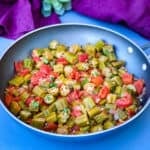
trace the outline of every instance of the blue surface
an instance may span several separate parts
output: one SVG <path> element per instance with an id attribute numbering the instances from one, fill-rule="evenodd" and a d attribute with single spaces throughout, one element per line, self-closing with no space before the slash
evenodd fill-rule
<path id="1" fill-rule="evenodd" d="M 1 106 L 0 107 L 0 150 L 28 150 L 37 149 L 35 150 L 42 149 L 62 149 L 81 150 L 79 149 L 85 150 L 96 149 L 111 150 L 109 149 L 118 150 L 127 150 L 125 149 L 132 150 L 150 150 L 150 141 L 149 143 L 150 135 L 150 116 L 149 118 L 150 111 L 150 107 L 137 119 L 127 126 L 107 135 L 93 139 L 86 140 L 82 141 L 74 141 L 70 142 L 48 138 L 41 135 L 36 134 L 30 130 L 23 127 L 16 122 L 3 110 Z M 61 17 L 62 23 L 69 22 L 79 22 L 93 24 L 103 26 L 112 29 L 121 33 L 134 41 L 141 46 L 149 42 L 138 34 L 120 25 L 116 25 L 96 20 L 83 16 L 73 12 L 69 12 Z M 0 37 L 0 55 L 4 54 L 4 50 L 14 41 Z"/>

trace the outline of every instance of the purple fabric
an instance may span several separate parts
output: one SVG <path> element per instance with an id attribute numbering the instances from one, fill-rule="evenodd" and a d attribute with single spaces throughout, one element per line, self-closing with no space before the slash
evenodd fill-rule
<path id="1" fill-rule="evenodd" d="M 113 23 L 123 23 L 125 24 L 132 29 L 139 33 L 148 38 L 150 38 L 150 0 L 73 0 L 73 9 L 78 12 L 83 14 L 94 18 L 99 19 L 106 21 L 109 21 Z"/>
<path id="2" fill-rule="evenodd" d="M 50 17 L 46 18 L 43 17 L 40 12 L 41 6 L 41 0 L 0 0 L 0 35 L 10 38 L 14 39 L 19 37 L 19 36 L 36 28 L 46 25 L 53 24 L 61 22 L 60 21 L 56 14 L 52 14 Z"/>

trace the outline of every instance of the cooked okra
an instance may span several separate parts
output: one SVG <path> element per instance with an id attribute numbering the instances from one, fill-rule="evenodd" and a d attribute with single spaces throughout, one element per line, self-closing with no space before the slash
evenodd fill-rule
<path id="1" fill-rule="evenodd" d="M 20 119 L 30 125 L 48 132 L 54 132 L 60 134 L 83 134 L 97 132 L 111 128 L 129 119 L 138 112 L 141 107 L 138 97 L 142 94 L 144 87 L 144 81 L 141 79 L 137 79 L 133 74 L 129 73 L 125 67 L 125 60 L 118 60 L 114 46 L 102 40 L 100 40 L 95 43 L 89 43 L 82 45 L 72 43 L 72 46 L 67 46 L 53 39 L 46 48 L 37 48 L 32 50 L 32 55 L 22 60 L 15 61 L 15 75 L 11 78 L 5 91 L 5 103 L 12 113 Z"/>

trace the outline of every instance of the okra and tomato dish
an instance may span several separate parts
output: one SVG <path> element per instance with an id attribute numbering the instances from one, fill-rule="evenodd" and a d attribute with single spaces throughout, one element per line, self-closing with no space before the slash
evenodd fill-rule
<path id="1" fill-rule="evenodd" d="M 54 40 L 48 44 L 47 48 L 37 48 L 33 49 L 30 56 L 22 60 L 18 60 L 14 62 L 14 66 L 15 74 L 8 83 L 8 85 L 5 91 L 5 103 L 9 110 L 17 117 L 26 123 L 37 128 L 50 132 L 61 134 L 78 134 L 91 133 L 106 130 L 122 123 L 134 116 L 141 108 L 139 97 L 143 93 L 144 85 L 144 80 L 136 78 L 132 73 L 129 73 L 125 67 L 125 62 L 122 60 L 118 60 L 113 46 L 101 40 L 93 44 L 89 43 L 84 45 L 74 44 L 69 47 Z"/>

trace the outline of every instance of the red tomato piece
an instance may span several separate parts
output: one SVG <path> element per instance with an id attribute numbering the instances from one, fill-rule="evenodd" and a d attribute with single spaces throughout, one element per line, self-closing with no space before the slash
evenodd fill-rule
<path id="1" fill-rule="evenodd" d="M 101 100 L 99 96 L 95 94 L 93 94 L 92 97 L 94 100 L 97 105 L 100 101 Z"/>
<path id="2" fill-rule="evenodd" d="M 58 64 L 59 63 L 65 65 L 69 64 L 68 63 L 68 61 L 63 57 L 61 57 L 56 60 Z"/>
<path id="3" fill-rule="evenodd" d="M 37 63 L 42 60 L 39 58 L 41 57 L 36 56 L 32 57 L 32 58 L 35 63 Z"/>
<path id="4" fill-rule="evenodd" d="M 91 80 L 91 82 L 95 84 L 97 86 L 101 85 L 103 82 L 104 81 L 102 76 L 95 76 L 97 77 L 92 77 Z"/>
<path id="5" fill-rule="evenodd" d="M 26 69 L 22 69 L 19 73 L 20 76 L 25 76 L 26 75 L 30 72 L 29 69 L 25 68 Z"/>
<path id="6" fill-rule="evenodd" d="M 141 79 L 140 79 L 136 81 L 135 80 L 134 85 L 138 94 L 141 94 L 143 90 L 144 86 L 144 81 Z"/>
<path id="7" fill-rule="evenodd" d="M 71 114 L 73 117 L 77 117 L 82 115 L 82 111 L 80 107 L 81 106 L 74 106 L 72 111 Z"/>
<path id="8" fill-rule="evenodd" d="M 13 99 L 13 96 L 9 94 L 6 94 L 5 97 L 5 102 L 6 106 L 9 106 Z"/>
<path id="9" fill-rule="evenodd" d="M 88 59 L 88 54 L 86 53 L 82 53 L 84 54 L 80 54 L 78 57 L 79 62 L 86 62 Z"/>
<path id="10" fill-rule="evenodd" d="M 122 80 L 124 84 L 132 84 L 133 82 L 133 75 L 126 72 L 126 74 L 125 72 L 122 76 Z"/>
<path id="11" fill-rule="evenodd" d="M 107 86 L 103 86 L 100 91 L 98 95 L 101 99 L 103 99 L 107 97 L 107 96 L 110 92 L 110 90 Z"/>
<path id="12" fill-rule="evenodd" d="M 37 97 L 36 96 L 35 101 L 39 102 L 39 104 L 42 104 L 43 102 L 43 98 L 39 97 Z"/>
<path id="13" fill-rule="evenodd" d="M 52 71 L 51 74 L 54 78 L 57 78 L 59 75 L 59 73 L 55 72 Z"/>
<path id="14" fill-rule="evenodd" d="M 40 80 L 41 79 L 46 77 L 47 76 L 43 73 L 39 71 L 37 72 L 36 73 L 32 75 L 31 80 L 31 84 L 34 85 L 38 85 Z"/>
<path id="15" fill-rule="evenodd" d="M 80 127 L 78 125 L 74 125 L 71 129 L 71 133 L 74 134 L 79 131 L 80 131 Z"/>
<path id="16" fill-rule="evenodd" d="M 25 103 L 28 107 L 30 104 L 34 99 L 33 97 L 28 97 L 25 102 Z"/>
<path id="17" fill-rule="evenodd" d="M 77 90 L 75 90 L 69 94 L 67 98 L 68 102 L 71 103 L 73 102 L 71 101 L 78 100 L 80 98 L 79 91 Z"/>
<path id="18" fill-rule="evenodd" d="M 72 79 L 79 80 L 81 76 L 80 72 L 75 69 L 71 72 L 70 77 Z"/>
<path id="19" fill-rule="evenodd" d="M 40 68 L 40 72 L 46 75 L 49 75 L 52 71 L 52 69 L 49 65 L 43 64 Z"/>
<path id="20" fill-rule="evenodd" d="M 121 108 L 125 108 L 131 105 L 132 105 L 133 102 L 132 97 L 129 93 L 126 93 L 124 96 L 116 100 L 116 103 L 117 107 Z"/>
<path id="21" fill-rule="evenodd" d="M 20 72 L 23 68 L 23 61 L 15 61 L 14 64 L 15 70 L 16 72 Z"/>
<path id="22" fill-rule="evenodd" d="M 47 131 L 55 131 L 57 129 L 58 125 L 56 123 L 50 122 L 48 123 L 46 123 L 44 127 L 44 130 Z"/>

